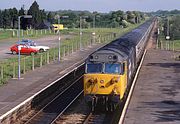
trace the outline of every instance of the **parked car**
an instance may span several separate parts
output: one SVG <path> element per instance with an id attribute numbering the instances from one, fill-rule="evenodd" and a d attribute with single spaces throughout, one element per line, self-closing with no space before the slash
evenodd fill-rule
<path id="1" fill-rule="evenodd" d="M 50 49 L 48 46 L 40 46 L 36 44 L 37 43 L 31 40 L 23 40 L 17 43 L 20 44 L 24 44 L 28 45 L 32 48 L 39 50 L 39 52 L 44 52 Z"/>
<path id="2" fill-rule="evenodd" d="M 25 44 L 20 44 L 22 45 L 15 44 L 17 45 L 13 45 L 10 49 L 13 55 L 14 54 L 18 54 L 18 46 L 20 46 L 21 47 L 20 54 L 26 54 L 33 55 L 39 52 L 39 50 L 32 48 L 29 46 Z"/>
<path id="3" fill-rule="evenodd" d="M 30 46 L 30 47 L 35 49 L 39 51 L 40 52 L 44 52 L 49 50 L 50 48 L 47 46 L 41 46 L 37 45 L 34 45 Z"/>

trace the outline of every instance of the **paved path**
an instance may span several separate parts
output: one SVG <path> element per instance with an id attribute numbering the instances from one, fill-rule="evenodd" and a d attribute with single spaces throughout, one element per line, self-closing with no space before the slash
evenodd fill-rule
<path id="1" fill-rule="evenodd" d="M 180 124 L 180 61 L 175 61 L 173 57 L 174 53 L 169 51 L 157 50 L 153 49 L 149 49 L 146 56 L 135 87 L 132 98 L 129 105 L 124 122 L 124 124 L 153 124 L 157 123 L 158 124 Z"/>
<path id="2" fill-rule="evenodd" d="M 13 44 L 17 43 L 17 41 L 9 39 L 7 40 L 0 40 L 0 60 L 6 59 L 9 58 L 15 57 L 15 55 L 12 55 L 10 49 L 10 48 Z M 46 36 L 42 38 L 34 39 L 33 39 L 37 44 L 38 45 L 43 45 L 51 47 L 49 48 L 53 47 L 58 46 L 58 36 L 52 35 L 54 36 Z M 62 36 L 62 41 L 67 38 L 73 37 L 70 35 L 62 35 L 61 38 Z"/>

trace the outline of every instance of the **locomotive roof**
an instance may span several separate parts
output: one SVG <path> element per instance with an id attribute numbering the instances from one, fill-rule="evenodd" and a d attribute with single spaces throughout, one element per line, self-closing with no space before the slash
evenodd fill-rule
<path id="1" fill-rule="evenodd" d="M 131 53 L 134 48 L 135 50 L 135 47 L 144 35 L 151 23 L 151 20 L 147 21 L 135 29 L 124 35 L 118 39 L 115 40 L 101 48 L 96 51 L 89 56 L 96 56 L 100 54 L 102 55 L 103 54 L 113 54 L 117 56 L 118 56 L 118 61 L 122 61 L 128 58 L 128 57 Z"/>

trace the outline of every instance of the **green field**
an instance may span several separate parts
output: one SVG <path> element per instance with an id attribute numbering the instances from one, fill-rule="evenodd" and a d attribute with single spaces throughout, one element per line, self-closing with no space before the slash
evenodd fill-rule
<path id="1" fill-rule="evenodd" d="M 12 36 L 11 32 L 12 34 L 12 31 L 2 31 L 1 29 L 0 34 L 0 40 L 5 39 L 11 38 Z"/>

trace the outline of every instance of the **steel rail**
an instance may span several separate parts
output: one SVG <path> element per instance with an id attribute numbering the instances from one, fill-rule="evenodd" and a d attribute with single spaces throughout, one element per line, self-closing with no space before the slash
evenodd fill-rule
<path id="1" fill-rule="evenodd" d="M 76 83 L 84 76 L 82 76 L 80 77 L 73 82 L 75 83 L 73 83 L 64 90 L 52 100 L 46 105 L 41 109 L 33 116 L 29 119 L 27 119 L 29 120 L 24 123 L 27 124 L 29 123 L 42 112 L 43 112 L 43 110 L 47 107 L 59 97 L 64 93 Z M 79 95 L 82 94 L 83 91 L 81 91 L 78 95 L 78 96 L 77 95 L 75 99 L 72 100 L 78 99 L 77 98 Z M 73 102 L 69 103 L 72 104 L 72 103 Z M 65 111 L 65 110 L 66 109 L 62 110 Z M 70 106 L 69 104 L 68 106 Z M 67 107 L 66 108 L 67 110 Z M 61 111 L 61 113 L 62 113 L 62 112 Z M 53 121 L 54 123 L 54 120 Z"/>

